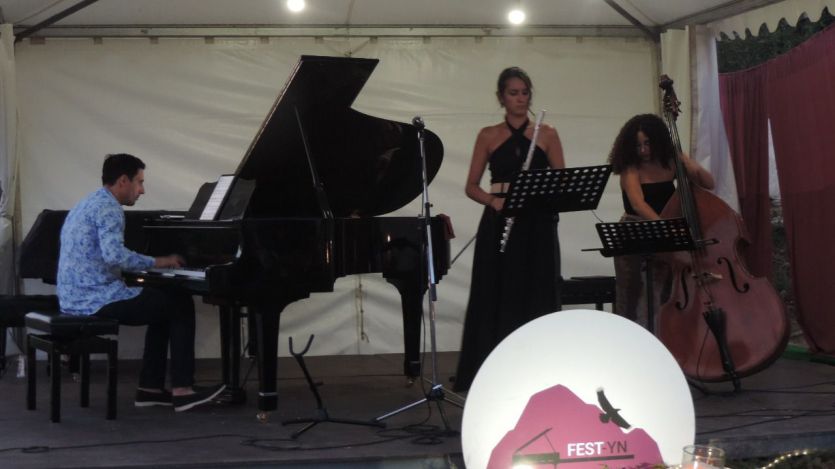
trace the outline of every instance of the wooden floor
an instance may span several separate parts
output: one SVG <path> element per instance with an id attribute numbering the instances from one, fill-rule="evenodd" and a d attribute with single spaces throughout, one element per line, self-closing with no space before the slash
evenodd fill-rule
<path id="1" fill-rule="evenodd" d="M 317 425 L 296 440 L 289 438 L 295 427 L 282 425 L 281 420 L 315 415 L 316 403 L 295 360 L 279 359 L 279 409 L 265 423 L 256 420 L 255 385 L 248 383 L 248 403 L 233 407 L 213 406 L 176 415 L 170 408 L 135 408 L 133 404 L 138 364 L 132 361 L 120 361 L 118 419 L 105 421 L 104 363 L 94 362 L 90 409 L 78 407 L 79 387 L 66 373 L 62 390 L 62 423 L 49 422 L 48 381 L 43 363 L 39 364 L 38 410 L 25 410 L 25 379 L 15 377 L 15 359 L 0 383 L 0 466 L 5 468 L 84 467 L 319 467 L 366 468 L 370 467 L 463 468 L 460 443 L 461 409 L 449 403 L 417 406 L 386 420 L 389 427 L 383 430 L 359 425 L 324 423 Z M 725 447 L 731 460 L 773 455 L 801 448 L 835 450 L 835 367 L 807 361 L 781 359 L 767 370 L 742 381 L 742 393 L 725 393 L 731 385 L 715 385 L 708 396 L 691 387 L 697 414 L 697 441 Z M 425 397 L 419 382 L 408 388 L 400 374 L 400 355 L 315 357 L 306 360 L 313 377 L 325 384 L 319 388 L 330 417 L 367 421 Z M 456 353 L 439 354 L 439 381 L 446 384 L 457 359 Z M 217 361 L 200 361 L 198 379 L 207 385 L 219 374 Z M 443 408 L 448 426 L 442 419 L 438 408 Z"/>

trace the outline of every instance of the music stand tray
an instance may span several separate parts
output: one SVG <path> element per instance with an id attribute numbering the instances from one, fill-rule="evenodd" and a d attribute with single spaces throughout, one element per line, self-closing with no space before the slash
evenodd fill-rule
<path id="1" fill-rule="evenodd" d="M 606 257 L 626 255 L 646 255 L 658 252 L 668 252 L 688 250 L 693 250 L 694 242 L 685 218 L 668 219 L 606 223 L 599 223 L 595 225 L 602 244 L 601 254 Z"/>
<path id="2" fill-rule="evenodd" d="M 651 333 L 655 334 L 655 313 L 653 303 L 654 296 L 653 291 L 652 254 L 659 252 L 671 252 L 693 249 L 694 242 L 685 218 L 668 219 L 606 223 L 595 224 L 603 247 L 600 253 L 606 257 L 626 255 L 642 255 L 644 265 L 648 329 Z"/>
<path id="3" fill-rule="evenodd" d="M 611 172 L 611 165 L 594 166 L 554 169 L 544 169 L 521 171 L 509 187 L 502 212 L 506 216 L 511 217 L 530 211 L 555 213 L 596 209 Z"/>

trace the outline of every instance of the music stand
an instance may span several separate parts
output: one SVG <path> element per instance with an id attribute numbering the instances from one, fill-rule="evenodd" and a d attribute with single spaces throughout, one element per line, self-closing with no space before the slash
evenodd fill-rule
<path id="1" fill-rule="evenodd" d="M 515 216 L 530 211 L 565 212 L 591 210 L 597 207 L 611 172 L 611 165 L 521 171 L 509 187 L 502 212 L 506 216 Z"/>
<path id="2" fill-rule="evenodd" d="M 438 360 L 436 334 L 436 315 L 435 304 L 437 300 L 437 291 L 436 286 L 438 282 L 435 273 L 431 223 L 431 204 L 428 190 L 429 178 L 427 170 L 427 157 L 425 147 L 425 125 L 420 116 L 416 116 L 412 121 L 417 131 L 419 153 L 421 162 L 422 188 L 422 210 L 419 217 L 422 223 L 424 242 L 420 247 L 426 263 L 426 291 L 429 321 L 430 355 L 432 367 L 431 389 L 420 399 L 376 418 L 372 421 L 379 423 L 386 419 L 422 404 L 435 402 L 447 434 L 455 432 L 450 428 L 442 403 L 445 401 L 458 407 L 463 408 L 462 404 L 446 396 L 444 388 L 438 378 Z"/>
<path id="3" fill-rule="evenodd" d="M 693 250 L 694 242 L 685 218 L 655 220 L 618 222 L 610 223 L 599 223 L 595 225 L 603 247 L 600 251 L 603 256 L 607 257 L 627 255 L 639 255 L 643 258 L 645 266 L 645 283 L 646 293 L 648 330 L 654 334 L 653 276 L 651 259 L 654 253 Z"/>
<path id="4" fill-rule="evenodd" d="M 506 223 L 500 241 L 499 252 L 504 252 L 510 236 L 515 216 L 532 212 L 556 214 L 562 212 L 593 210 L 597 207 L 611 172 L 611 165 L 552 169 L 544 169 L 521 171 L 510 184 L 501 214 L 506 217 Z"/>

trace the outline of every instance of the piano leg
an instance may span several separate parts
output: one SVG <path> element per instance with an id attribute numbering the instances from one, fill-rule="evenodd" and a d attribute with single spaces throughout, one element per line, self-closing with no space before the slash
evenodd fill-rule
<path id="1" fill-rule="evenodd" d="M 227 387 L 218 400 L 226 404 L 239 404 L 245 402 L 246 394 L 240 383 L 240 363 L 241 311 L 239 306 L 219 306 L 221 345 L 221 353 L 223 380 Z"/>
<path id="2" fill-rule="evenodd" d="M 277 408 L 277 349 L 279 321 L 280 313 L 287 303 L 268 307 L 264 305 L 252 305 L 248 307 L 250 319 L 255 321 L 257 335 L 256 339 L 259 386 L 257 405 L 259 410 L 258 417 L 260 421 L 266 421 L 267 413 Z"/>
<path id="3" fill-rule="evenodd" d="M 422 302 L 427 287 L 417 278 L 404 279 L 400 278 L 385 278 L 388 282 L 396 287 L 401 297 L 403 320 L 404 348 L 404 375 L 411 379 L 419 377 L 421 372 L 420 348 L 421 322 L 423 314 Z"/>

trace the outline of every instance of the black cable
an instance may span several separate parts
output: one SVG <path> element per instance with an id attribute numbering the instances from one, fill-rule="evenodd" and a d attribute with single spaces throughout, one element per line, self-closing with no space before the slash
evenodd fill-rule
<path id="1" fill-rule="evenodd" d="M 769 394 L 769 393 L 780 394 L 801 394 L 824 395 L 835 395 L 835 391 L 801 391 L 779 390 L 759 390 L 753 389 L 751 390 L 747 390 L 747 392 Z"/>
<path id="2" fill-rule="evenodd" d="M 698 435 L 706 435 L 714 433 L 718 433 L 727 431 L 756 426 L 785 421 L 792 419 L 796 417 L 786 417 L 784 418 L 776 418 L 764 421 L 758 422 L 754 422 L 743 424 L 726 427 L 707 431 L 701 431 L 695 433 Z"/>
<path id="3" fill-rule="evenodd" d="M 718 433 L 727 431 L 756 426 L 770 424 L 776 422 L 782 422 L 792 420 L 798 418 L 811 416 L 808 414 L 804 414 L 800 415 L 790 416 L 774 418 L 768 420 L 737 425 L 706 431 L 697 432 L 696 435 L 706 435 L 714 433 Z"/>
<path id="4" fill-rule="evenodd" d="M 295 440 L 280 438 L 253 438 L 243 441 L 241 445 L 269 451 L 317 451 L 371 446 L 410 439 L 412 444 L 429 445 L 439 444 L 443 442 L 439 436 L 443 436 L 444 432 L 434 425 L 427 425 L 423 423 L 408 425 L 403 427 L 379 430 L 377 434 L 383 437 L 379 440 L 369 441 L 339 445 L 315 446 L 304 446 Z M 273 446 L 269 443 L 291 443 L 295 444 L 288 447 Z"/>
<path id="5" fill-rule="evenodd" d="M 784 387 L 780 388 L 774 388 L 774 390 L 780 390 L 799 389 L 824 385 L 835 385 L 835 380 L 828 380 L 821 382 L 801 385 Z"/>
<path id="6" fill-rule="evenodd" d="M 238 437 L 244 439 L 251 439 L 252 437 L 247 435 L 233 434 L 214 434 L 207 435 L 174 439 L 154 440 L 136 440 L 115 442 L 78 445 L 60 446 L 38 446 L 20 447 L 0 448 L 0 453 L 14 451 L 18 450 L 25 454 L 44 453 L 52 451 L 98 448 L 130 445 L 172 443 L 220 438 Z"/>
<path id="7" fill-rule="evenodd" d="M 589 211 L 593 214 L 593 215 L 600 223 L 604 223 L 604 221 L 597 215 L 596 210 L 593 209 Z"/>
<path id="8" fill-rule="evenodd" d="M 817 383 L 779 388 L 767 389 L 745 389 L 743 393 L 778 394 L 818 395 L 835 395 L 835 391 L 802 391 L 799 389 L 805 389 L 819 386 L 835 384 L 832 380 Z M 693 399 L 695 401 L 700 400 L 709 396 L 732 397 L 740 394 L 734 391 L 722 392 L 709 392 L 699 389 L 706 394 Z M 700 381 L 698 382 L 703 385 L 704 383 Z"/>
<path id="9" fill-rule="evenodd" d="M 805 413 L 800 416 L 822 417 L 835 415 L 835 410 L 811 409 L 752 409 L 747 411 L 736 412 L 720 414 L 704 415 L 700 415 L 695 418 L 699 419 L 722 418 L 734 418 L 739 417 L 746 418 L 769 417 L 776 417 L 797 416 L 796 413 Z"/>
<path id="10" fill-rule="evenodd" d="M 35 446 L 0 448 L 0 453 L 16 451 L 26 454 L 38 454 L 64 450 L 85 449 L 147 444 L 176 443 L 221 438 L 242 438 L 240 445 L 271 451 L 310 451 L 372 446 L 389 442 L 410 439 L 413 444 L 425 445 L 430 444 L 439 444 L 443 442 L 441 438 L 446 433 L 437 426 L 425 424 L 429 417 L 420 423 L 396 428 L 382 429 L 377 432 L 383 439 L 360 442 L 354 442 L 341 445 L 315 446 L 305 446 L 297 440 L 288 438 L 263 438 L 239 434 L 217 434 L 171 439 L 147 440 L 132 440 L 107 443 L 61 446 Z M 265 443 L 280 443 L 285 446 L 271 446 Z"/>

